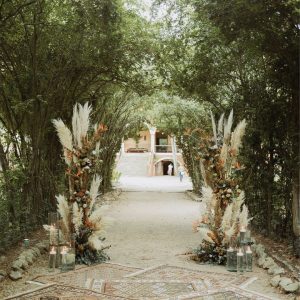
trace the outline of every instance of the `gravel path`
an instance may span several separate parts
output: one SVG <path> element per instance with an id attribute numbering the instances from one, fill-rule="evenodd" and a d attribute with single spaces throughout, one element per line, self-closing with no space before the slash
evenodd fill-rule
<path id="1" fill-rule="evenodd" d="M 120 185 L 131 182 L 130 188 L 126 187 L 130 192 L 123 192 L 119 200 L 112 205 L 109 214 L 114 219 L 114 223 L 107 231 L 107 242 L 112 245 L 108 252 L 111 257 L 112 262 L 131 265 L 143 268 L 161 264 L 168 264 L 186 267 L 198 270 L 204 270 L 228 274 L 223 266 L 201 265 L 187 259 L 187 256 L 181 254 L 197 246 L 197 234 L 192 232 L 192 222 L 199 216 L 200 203 L 192 201 L 184 192 L 170 192 L 172 185 L 175 191 L 183 191 L 188 188 L 183 185 L 189 183 L 188 178 L 182 186 L 177 178 L 165 176 L 164 177 L 136 178 L 121 178 Z M 287 295 L 280 294 L 278 290 L 271 287 L 269 283 L 270 277 L 267 272 L 255 266 L 254 271 L 248 275 L 259 278 L 247 287 L 251 290 L 265 294 L 275 299 L 295 299 Z M 154 191 L 151 192 L 151 187 L 155 186 Z M 142 191 L 146 183 L 146 191 Z"/>

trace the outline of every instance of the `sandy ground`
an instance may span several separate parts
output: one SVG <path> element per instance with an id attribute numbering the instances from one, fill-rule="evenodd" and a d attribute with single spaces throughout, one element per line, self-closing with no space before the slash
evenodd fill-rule
<path id="1" fill-rule="evenodd" d="M 224 267 L 220 266 L 205 265 L 201 265 L 187 259 L 187 256 L 181 254 L 197 246 L 197 233 L 193 233 L 192 228 L 192 223 L 198 216 L 201 204 L 197 202 L 192 201 L 183 191 L 189 187 L 189 183 L 188 178 L 181 186 L 177 178 L 164 177 L 140 178 L 131 179 L 132 184 L 130 187 L 130 181 L 127 177 L 120 180 L 120 186 L 126 183 L 126 189 L 131 191 L 122 193 L 119 201 L 114 203 L 110 209 L 110 216 L 114 219 L 114 223 L 107 231 L 107 240 L 112 246 L 108 252 L 111 257 L 112 262 L 115 262 L 144 268 L 162 264 L 167 264 L 186 267 L 198 270 L 204 270 L 228 274 Z M 292 299 L 295 297 L 280 294 L 278 290 L 271 287 L 269 283 L 270 277 L 267 272 L 255 266 L 254 271 L 248 276 L 254 276 L 258 279 L 247 287 L 249 289 L 267 295 L 275 299 Z M 170 192 L 173 185 L 173 190 L 182 192 Z M 141 190 L 146 186 L 146 191 Z M 152 186 L 154 190 L 150 192 Z"/>
<path id="2" fill-rule="evenodd" d="M 155 192 L 153 191 L 160 192 L 183 192 L 187 190 L 192 190 L 192 185 L 191 181 L 188 177 L 184 177 L 182 182 L 180 182 L 179 177 L 175 176 L 166 176 L 144 177 L 122 176 L 119 181 L 116 187 L 120 187 L 124 191 L 144 191 Z"/>
<path id="3" fill-rule="evenodd" d="M 201 204 L 193 201 L 183 192 L 192 187 L 189 178 L 185 178 L 184 182 L 180 183 L 177 177 L 161 177 L 121 178 L 118 186 L 127 191 L 123 192 L 118 200 L 112 202 L 107 214 L 114 219 L 113 225 L 107 229 L 107 241 L 112 247 L 107 251 L 113 262 L 144 268 L 162 264 L 167 264 L 199 270 L 204 270 L 228 274 L 224 267 L 198 264 L 193 261 L 189 261 L 186 256 L 181 254 L 197 246 L 197 234 L 192 232 L 192 223 L 198 216 Z M 25 284 L 26 280 L 31 280 L 39 274 L 47 274 L 47 256 L 43 255 L 27 271 L 21 281 L 13 282 L 7 279 L 0 284 L 0 299 L 6 296 L 35 287 L 35 285 Z M 254 272 L 248 275 L 259 278 L 247 288 L 265 294 L 275 299 L 295 299 L 294 296 L 283 295 L 269 285 L 270 276 L 264 270 L 254 267 Z"/>

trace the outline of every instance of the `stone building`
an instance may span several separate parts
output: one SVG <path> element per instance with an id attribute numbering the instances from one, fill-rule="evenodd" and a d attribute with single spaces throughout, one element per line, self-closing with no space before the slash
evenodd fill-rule
<path id="1" fill-rule="evenodd" d="M 138 138 L 131 138 L 124 140 L 122 144 L 121 155 L 126 156 L 126 154 L 134 153 L 134 156 L 137 160 L 139 156 L 145 155 L 147 162 L 147 176 L 157 176 L 168 175 L 167 173 L 169 164 L 173 165 L 173 175 L 178 175 L 178 166 L 184 166 L 181 152 L 176 145 L 176 141 L 175 137 L 168 135 L 162 131 L 159 130 L 154 127 L 150 127 L 149 130 L 140 131 Z"/>

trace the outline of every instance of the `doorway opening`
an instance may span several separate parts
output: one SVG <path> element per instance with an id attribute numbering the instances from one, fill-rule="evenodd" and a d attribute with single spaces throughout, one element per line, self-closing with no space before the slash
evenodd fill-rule
<path id="1" fill-rule="evenodd" d="M 172 166 L 172 176 L 174 176 L 174 166 L 173 162 L 169 161 L 162 161 L 163 167 L 163 175 L 169 175 L 168 173 L 170 163 Z"/>

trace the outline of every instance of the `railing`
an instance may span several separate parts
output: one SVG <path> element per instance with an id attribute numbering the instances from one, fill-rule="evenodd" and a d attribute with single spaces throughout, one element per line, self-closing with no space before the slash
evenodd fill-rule
<path id="1" fill-rule="evenodd" d="M 172 145 L 155 145 L 155 152 L 158 153 L 172 153 Z"/>

